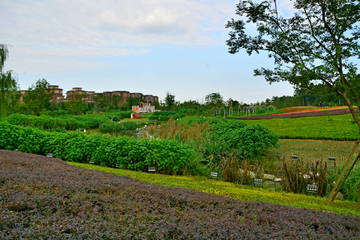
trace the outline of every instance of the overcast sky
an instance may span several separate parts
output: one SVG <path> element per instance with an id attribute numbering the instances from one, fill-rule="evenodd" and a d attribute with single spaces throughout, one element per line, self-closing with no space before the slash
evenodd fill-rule
<path id="1" fill-rule="evenodd" d="M 38 80 L 44 78 L 52 85 L 59 85 L 65 92 L 75 87 L 81 87 L 85 90 L 98 92 L 120 90 L 156 95 L 163 101 L 167 91 L 173 94 L 177 101 L 197 100 L 202 102 L 207 94 L 219 92 L 226 100 L 230 98 L 247 103 L 263 101 L 274 96 L 293 95 L 293 87 L 286 83 L 268 84 L 263 77 L 253 77 L 253 69 L 261 67 L 273 67 L 273 61 L 266 54 L 249 56 L 243 51 L 235 55 L 229 54 L 226 44 L 229 30 L 224 25 L 232 18 L 236 18 L 235 7 L 238 1 L 228 0 L 73 0 L 50 0 L 46 1 L 26 0 L 0 0 L 0 44 L 9 44 L 10 55 L 4 69 L 16 71 L 21 89 L 26 89 Z M 284 11 L 291 8 L 291 1 L 283 0 L 280 6 Z"/>

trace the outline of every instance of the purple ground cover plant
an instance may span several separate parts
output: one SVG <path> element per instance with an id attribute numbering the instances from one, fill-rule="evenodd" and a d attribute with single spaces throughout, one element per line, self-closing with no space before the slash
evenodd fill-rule
<path id="1" fill-rule="evenodd" d="M 187 189 L 166 187 L 138 181 L 128 177 L 90 170 L 68 165 L 63 160 L 25 153 L 4 150 L 0 150 L 0 239 L 117 239 L 282 239 L 360 239 L 360 218 L 348 215 L 343 215 L 259 202 L 243 202 L 226 197 L 213 195 Z"/>

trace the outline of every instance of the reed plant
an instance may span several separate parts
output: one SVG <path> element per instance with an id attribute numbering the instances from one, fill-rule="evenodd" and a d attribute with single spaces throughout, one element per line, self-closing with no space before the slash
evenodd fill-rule
<path id="1" fill-rule="evenodd" d="M 305 162 L 300 159 L 293 160 L 290 162 L 285 160 L 285 156 L 281 158 L 282 166 L 281 173 L 283 178 L 282 185 L 283 189 L 288 192 L 299 193 L 306 193 L 308 183 L 309 184 L 316 184 L 318 187 L 317 195 L 321 196 L 325 196 L 327 191 L 328 180 L 327 171 L 327 166 L 326 162 L 318 161 L 314 163 Z"/>

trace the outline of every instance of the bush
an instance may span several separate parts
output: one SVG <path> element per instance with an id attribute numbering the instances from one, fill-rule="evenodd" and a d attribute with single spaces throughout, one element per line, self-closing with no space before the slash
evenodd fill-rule
<path id="1" fill-rule="evenodd" d="M 358 192 L 360 181 L 360 165 L 358 162 L 354 167 L 343 186 L 340 190 L 344 197 L 344 199 L 352 201 L 360 201 L 356 198 L 358 198 Z M 334 173 L 330 175 L 330 179 L 329 182 L 333 182 L 337 180 L 340 175 L 341 171 L 343 170 L 344 166 L 337 168 L 335 172 Z M 350 166 L 349 166 L 347 171 L 349 170 Z M 330 187 L 333 187 L 333 183 L 332 186 Z"/>
<path id="2" fill-rule="evenodd" d="M 135 132 L 137 128 L 143 127 L 146 123 L 144 122 L 123 122 L 119 123 L 111 121 L 110 122 L 106 122 L 100 125 L 99 130 L 100 132 L 105 133 L 117 133 L 123 135 L 130 135 L 134 133 Z"/>
<path id="3" fill-rule="evenodd" d="M 214 129 L 212 133 L 212 139 L 215 141 L 222 141 L 226 142 L 229 146 L 238 150 L 242 152 L 244 156 L 252 158 L 258 155 L 263 153 L 267 149 L 277 146 L 279 138 L 276 134 L 272 132 L 264 125 L 258 124 L 249 125 L 242 121 L 235 120 L 229 123 L 220 123 L 214 126 Z"/>
<path id="4" fill-rule="evenodd" d="M 270 131 L 265 125 L 257 124 L 253 124 L 234 131 L 228 132 L 226 138 L 227 138 L 226 142 L 228 142 L 233 147 L 238 149 L 243 152 L 246 156 L 250 157 L 254 157 L 259 154 L 261 154 L 267 149 L 277 146 L 279 139 L 278 135 Z"/>
<path id="5" fill-rule="evenodd" d="M 153 116 L 160 116 L 158 115 L 165 116 L 169 116 L 177 114 L 175 113 L 177 112 L 167 111 L 157 111 L 153 113 Z"/>
<path id="6" fill-rule="evenodd" d="M 160 140 L 136 139 L 125 137 L 120 137 L 116 138 L 108 135 L 88 135 L 78 132 L 61 133 L 41 131 L 37 129 L 26 127 L 17 127 L 5 122 L 0 124 L 0 148 L 12 150 L 18 149 L 24 152 L 40 154 L 44 155 L 50 152 L 54 154 L 55 157 L 74 162 L 87 163 L 92 160 L 97 164 L 103 166 L 115 167 L 118 163 L 120 168 L 131 169 L 146 171 L 148 166 L 155 166 L 158 173 L 172 174 L 184 172 L 184 170 L 193 159 L 195 151 L 188 146 L 180 143 L 175 140 L 158 139 Z M 134 166 L 129 162 L 133 161 Z"/>

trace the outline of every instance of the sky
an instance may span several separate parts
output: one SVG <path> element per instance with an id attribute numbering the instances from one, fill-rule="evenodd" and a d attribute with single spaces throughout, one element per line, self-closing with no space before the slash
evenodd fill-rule
<path id="1" fill-rule="evenodd" d="M 175 96 L 176 101 L 196 100 L 202 103 L 209 93 L 220 93 L 224 100 L 231 98 L 240 102 L 249 103 L 261 102 L 274 96 L 293 95 L 293 87 L 285 82 L 269 85 L 262 76 L 253 77 L 253 70 L 260 67 L 272 68 L 275 64 L 265 53 L 259 55 L 255 54 L 250 56 L 244 51 L 234 54 L 229 54 L 226 42 L 230 30 L 225 28 L 226 23 L 233 18 L 237 19 L 235 12 L 237 1 L 227 0 L 47 0 L 0 0 L 0 44 L 9 44 L 9 57 L 5 65 L 5 70 L 13 70 L 16 74 L 21 89 L 25 90 L 40 79 L 46 79 L 51 85 L 59 85 L 65 92 L 75 87 L 81 87 L 85 90 L 98 92 L 120 90 L 156 95 L 162 101 L 168 92 Z M 291 1 L 281 0 L 279 6 L 284 12 L 292 10 Z"/>

